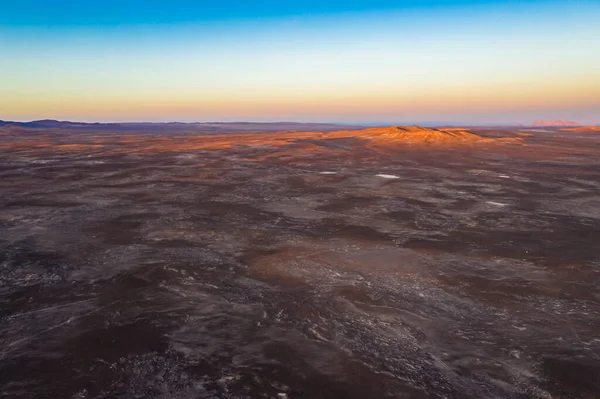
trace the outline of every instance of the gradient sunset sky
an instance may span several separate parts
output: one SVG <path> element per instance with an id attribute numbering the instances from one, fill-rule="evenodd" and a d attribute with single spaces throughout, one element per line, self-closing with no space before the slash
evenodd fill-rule
<path id="1" fill-rule="evenodd" d="M 600 123 L 600 0 L 541 1 L 361 0 L 305 0 L 301 1 L 197 0 L 23 0 L 3 2 L 0 12 L 0 120 L 54 119 L 88 121 L 295 121 L 366 123 L 527 123 L 537 119 L 569 119 L 585 123 Z"/>

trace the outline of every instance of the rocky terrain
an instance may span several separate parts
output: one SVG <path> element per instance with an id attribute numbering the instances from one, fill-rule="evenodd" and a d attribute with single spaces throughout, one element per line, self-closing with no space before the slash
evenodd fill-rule
<path id="1" fill-rule="evenodd" d="M 34 129 L 28 130 L 9 128 L 0 131 L 5 137 L 4 143 L 0 143 L 0 149 L 15 151 L 20 150 L 26 151 L 36 148 L 45 148 L 67 152 L 73 151 L 99 154 L 136 152 L 143 153 L 173 152 L 195 150 L 220 150 L 234 148 L 246 148 L 276 156 L 288 153 L 300 155 L 317 151 L 330 154 L 339 151 L 381 151 L 400 146 L 428 146 L 464 147 L 469 144 L 519 144 L 523 137 L 513 133 L 505 133 L 508 137 L 486 137 L 457 128 L 443 129 L 426 128 L 415 126 L 394 126 L 390 127 L 345 130 L 323 131 L 290 131 L 259 133 L 195 134 L 176 134 L 160 135 L 143 132 L 122 136 L 110 131 L 103 131 L 92 135 L 88 133 L 77 139 L 72 135 L 64 136 L 63 131 L 50 131 Z"/>
<path id="2" fill-rule="evenodd" d="M 211 132 L 51 128 L 0 126 L 0 396 L 10 398 L 431 398 L 597 399 L 600 393 L 600 135 L 562 131 L 558 128 L 450 128 L 294 129 L 277 133 Z"/>
<path id="3" fill-rule="evenodd" d="M 392 147 L 408 145 L 432 145 L 463 146 L 467 144 L 503 144 L 520 142 L 522 140 L 517 137 L 493 138 L 487 138 L 460 128 L 447 128 L 443 129 L 429 128 L 425 128 L 417 126 L 393 126 L 395 127 L 375 128 L 361 130 L 347 131 L 343 133 L 337 132 L 333 132 L 333 134 L 346 134 L 351 137 L 357 137 L 369 140 L 368 146 L 373 148 L 384 147 Z"/>
<path id="4" fill-rule="evenodd" d="M 562 131 L 574 132 L 579 133 L 600 133 L 600 126 L 579 126 L 581 127 L 567 128 L 559 129 Z"/>

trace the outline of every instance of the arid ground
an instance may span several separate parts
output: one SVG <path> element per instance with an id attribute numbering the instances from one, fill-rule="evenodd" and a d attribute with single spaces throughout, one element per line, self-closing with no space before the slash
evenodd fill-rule
<path id="1" fill-rule="evenodd" d="M 524 128 L 419 129 L 401 128 L 359 130 L 249 133 L 252 129 L 212 132 L 36 128 L 5 126 L 0 129 L 0 397 L 13 398 L 476 398 L 596 399 L 600 397 L 600 132 L 594 129 Z"/>

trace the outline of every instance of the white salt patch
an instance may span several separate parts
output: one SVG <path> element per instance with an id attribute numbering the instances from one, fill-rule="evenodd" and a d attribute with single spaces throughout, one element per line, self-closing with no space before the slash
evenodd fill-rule
<path id="1" fill-rule="evenodd" d="M 337 174 L 337 172 L 329 171 L 322 171 L 324 172 L 319 172 L 319 174 L 330 175 Z"/>
<path id="2" fill-rule="evenodd" d="M 378 174 L 375 176 L 388 179 L 398 179 L 399 177 L 399 176 L 387 174 Z"/>
<path id="3" fill-rule="evenodd" d="M 499 206 L 507 206 L 508 204 L 496 202 L 491 201 L 487 201 L 487 203 L 492 205 Z"/>
<path id="4" fill-rule="evenodd" d="M 510 178 L 510 176 L 506 175 L 500 175 L 497 177 L 504 178 Z"/>

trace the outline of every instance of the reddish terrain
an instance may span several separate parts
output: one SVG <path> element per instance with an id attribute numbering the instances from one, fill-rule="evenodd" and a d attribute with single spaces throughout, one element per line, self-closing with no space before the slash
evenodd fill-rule
<path id="1" fill-rule="evenodd" d="M 574 121 L 566 120 L 537 120 L 532 123 L 532 125 L 537 126 L 580 126 L 580 123 Z"/>
<path id="2" fill-rule="evenodd" d="M 600 134 L 549 128 L 443 128 L 395 127 L 352 130 L 344 127 L 261 133 L 252 125 L 184 126 L 162 132 L 161 127 L 137 125 L 111 130 L 106 125 L 88 127 L 39 120 L 34 126 L 9 124 L 0 129 L 0 396 L 10 398 L 148 398 L 475 399 L 597 399 L 600 391 L 600 251 Z"/>

